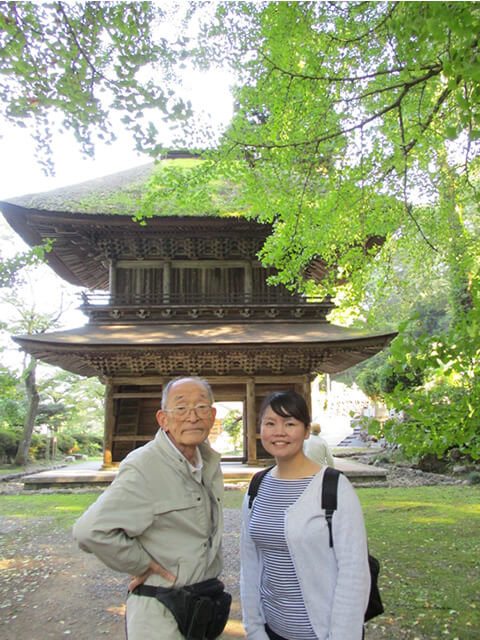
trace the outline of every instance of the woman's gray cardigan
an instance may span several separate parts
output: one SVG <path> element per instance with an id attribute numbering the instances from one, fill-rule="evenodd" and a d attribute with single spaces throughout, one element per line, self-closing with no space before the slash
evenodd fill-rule
<path id="1" fill-rule="evenodd" d="M 337 507 L 332 520 L 334 548 L 329 548 L 329 537 L 325 513 L 321 506 L 322 483 L 324 468 L 314 478 L 300 498 L 285 511 L 285 531 L 288 546 L 299 581 L 306 609 L 313 628 L 319 640 L 361 640 L 364 616 L 369 597 L 370 579 L 366 533 L 362 511 L 359 500 L 351 484 L 345 476 L 339 476 Z M 263 569 L 261 557 L 248 532 L 252 509 L 248 508 L 248 495 L 243 502 L 243 521 L 241 537 L 241 591 L 243 618 L 248 640 L 268 640 L 264 627 L 265 621 L 260 600 L 260 583 Z"/>

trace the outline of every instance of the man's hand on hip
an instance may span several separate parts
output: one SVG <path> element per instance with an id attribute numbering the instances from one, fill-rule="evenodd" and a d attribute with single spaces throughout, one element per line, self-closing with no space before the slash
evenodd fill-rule
<path id="1" fill-rule="evenodd" d="M 128 586 L 129 593 L 130 592 L 139 585 L 143 584 L 148 577 L 153 574 L 157 574 L 161 575 L 164 579 L 172 583 L 174 583 L 176 579 L 176 576 L 166 569 L 157 563 L 152 561 L 149 568 L 144 573 L 134 577 L 132 579 Z"/>

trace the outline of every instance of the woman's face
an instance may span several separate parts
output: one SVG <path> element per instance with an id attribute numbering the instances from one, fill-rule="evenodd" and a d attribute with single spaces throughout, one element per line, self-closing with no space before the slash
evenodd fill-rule
<path id="1" fill-rule="evenodd" d="M 276 458 L 286 459 L 295 456 L 302 450 L 304 441 L 309 436 L 309 428 L 305 427 L 304 423 L 291 416 L 283 417 L 274 412 L 272 408 L 268 407 L 262 416 L 260 434 L 262 445 L 268 453 Z"/>

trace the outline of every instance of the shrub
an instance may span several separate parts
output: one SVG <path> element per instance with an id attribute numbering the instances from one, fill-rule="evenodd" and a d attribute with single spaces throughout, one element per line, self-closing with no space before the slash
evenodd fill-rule
<path id="1" fill-rule="evenodd" d="M 32 438 L 29 451 L 29 456 L 32 460 L 36 460 L 45 459 L 48 445 L 48 439 L 46 435 L 35 433 L 32 434 Z"/>
<path id="2" fill-rule="evenodd" d="M 446 457 L 439 458 L 433 454 L 429 453 L 420 457 L 418 461 L 418 468 L 425 472 L 438 473 L 444 473 L 448 471 L 449 461 Z"/>
<path id="3" fill-rule="evenodd" d="M 103 437 L 99 435 L 86 432 L 74 432 L 70 434 L 74 439 L 77 443 L 78 447 L 78 451 L 89 456 L 96 455 L 103 450 Z"/>
<path id="4" fill-rule="evenodd" d="M 61 433 L 57 435 L 57 448 L 61 453 L 66 454 L 70 454 L 76 445 L 76 441 L 71 435 Z"/>
<path id="5" fill-rule="evenodd" d="M 471 485 L 475 485 L 480 484 L 480 472 L 478 471 L 473 471 L 468 475 L 467 480 L 468 484 Z"/>
<path id="6" fill-rule="evenodd" d="M 10 462 L 14 459 L 18 446 L 19 436 L 15 431 L 7 429 L 0 429 L 0 459 Z"/>

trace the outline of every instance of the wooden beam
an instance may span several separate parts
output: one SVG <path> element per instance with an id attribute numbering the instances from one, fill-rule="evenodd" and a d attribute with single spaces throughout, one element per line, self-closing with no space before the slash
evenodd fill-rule
<path id="1" fill-rule="evenodd" d="M 158 398 L 161 403 L 162 390 L 154 392 L 118 392 L 113 394 L 113 399 L 126 398 Z"/>
<path id="2" fill-rule="evenodd" d="M 171 377 L 159 376 L 147 376 L 143 377 L 139 376 L 121 376 L 112 378 L 112 381 L 117 385 L 137 385 L 141 386 L 158 385 L 164 385 L 170 381 Z M 254 379 L 257 384 L 293 383 L 303 383 L 305 378 L 304 374 L 295 374 L 297 375 L 258 376 Z M 252 377 L 239 375 L 231 376 L 224 375 L 222 376 L 212 376 L 208 375 L 203 377 L 212 385 L 219 383 L 226 387 L 230 384 L 246 384 Z"/>
<path id="3" fill-rule="evenodd" d="M 163 376 L 148 376 L 144 377 L 138 376 L 123 376 L 111 378 L 115 385 L 137 385 L 141 386 L 156 385 L 164 385 L 172 378 Z"/>

